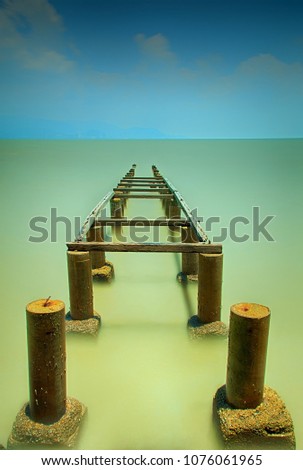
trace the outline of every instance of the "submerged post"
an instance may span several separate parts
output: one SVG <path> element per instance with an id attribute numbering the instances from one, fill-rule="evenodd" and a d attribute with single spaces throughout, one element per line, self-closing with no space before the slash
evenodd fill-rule
<path id="1" fill-rule="evenodd" d="M 197 315 L 193 315 L 188 321 L 188 325 L 190 333 L 193 338 L 206 335 L 226 336 L 228 332 L 228 328 L 221 320 L 221 302 L 222 282 L 223 260 L 223 254 L 204 253 L 198 255 L 198 310 Z"/>
<path id="2" fill-rule="evenodd" d="M 66 362 L 65 339 L 65 306 L 63 302 L 59 300 L 39 300 L 29 303 L 26 308 L 27 324 L 28 357 L 29 367 L 29 389 L 30 393 L 29 412 L 32 419 L 37 422 L 45 424 L 49 424 L 59 420 L 64 415 L 66 408 Z"/>
<path id="3" fill-rule="evenodd" d="M 169 204 L 168 213 L 169 218 L 180 218 L 181 215 L 181 211 L 179 206 L 176 200 L 174 199 L 172 199 Z"/>
<path id="4" fill-rule="evenodd" d="M 118 184 L 117 186 L 117 190 L 115 192 L 115 198 L 119 198 L 119 197 L 120 194 L 124 194 L 124 192 L 120 190 L 122 189 L 120 188 L 124 189 L 123 186 L 122 186 Z M 127 199 L 125 198 L 121 200 L 121 209 L 122 213 L 124 213 L 124 209 L 126 205 L 127 201 Z"/>
<path id="5" fill-rule="evenodd" d="M 123 207 L 122 202 L 120 198 L 113 198 L 111 201 L 110 205 L 111 211 L 111 217 L 114 218 L 122 218 L 123 216 Z"/>
<path id="6" fill-rule="evenodd" d="M 182 274 L 190 275 L 194 275 L 194 276 L 198 274 L 198 254 L 194 253 L 182 253 Z M 197 238 L 194 233 L 191 227 L 182 227 L 181 230 L 182 243 L 197 243 Z"/>
<path id="7" fill-rule="evenodd" d="M 73 251 L 67 251 L 68 263 L 69 290 L 70 298 L 70 315 L 73 320 L 85 320 L 94 316 L 93 303 L 93 296 L 91 268 L 91 261 L 89 252 Z"/>
<path id="8" fill-rule="evenodd" d="M 101 321 L 100 315 L 95 312 L 93 308 L 92 266 L 89 252 L 73 251 L 67 251 L 68 265 L 69 292 L 70 300 L 70 311 L 66 316 L 66 332 L 87 333 L 92 335 L 96 334 L 100 327 Z"/>
<path id="9" fill-rule="evenodd" d="M 172 199 L 169 204 L 168 209 L 168 217 L 169 219 L 173 219 L 180 218 L 181 212 L 180 208 L 176 200 Z M 176 226 L 170 226 L 169 229 L 170 236 L 167 240 L 175 241 L 175 237 L 177 233 L 179 237 L 180 229 L 180 228 Z"/>
<path id="10" fill-rule="evenodd" d="M 66 358 L 65 335 L 65 306 L 63 301 L 48 299 L 35 300 L 26 306 L 29 377 L 29 402 L 22 407 L 15 420 L 8 442 L 8 449 L 30 448 L 34 445 L 52 446 L 57 445 L 72 447 L 76 439 L 82 418 L 86 410 L 85 406 L 77 400 L 66 396 Z"/>
<path id="11" fill-rule="evenodd" d="M 173 202 L 173 198 L 170 198 L 168 197 L 164 199 L 164 210 L 166 218 L 169 218 L 170 216 L 170 207 Z"/>
<path id="12" fill-rule="evenodd" d="M 227 373 L 226 390 L 227 401 L 233 406 L 237 408 L 254 408 L 260 404 L 263 400 L 264 380 L 270 317 L 270 310 L 266 307 L 261 305 L 249 303 L 241 303 L 232 306 L 230 312 L 230 324 Z"/>
<path id="13" fill-rule="evenodd" d="M 93 225 L 89 230 L 87 234 L 87 241 L 90 242 L 103 242 L 104 240 L 104 227 L 100 225 Z M 92 270 L 100 268 L 104 266 L 106 261 L 105 256 L 105 252 L 97 251 L 94 251 L 90 252 L 92 266 Z"/>
<path id="14" fill-rule="evenodd" d="M 199 257 L 198 286 L 198 317 L 202 323 L 207 323 L 220 321 L 221 317 L 221 300 L 222 282 L 223 260 L 223 254 L 200 254 Z"/>
<path id="15" fill-rule="evenodd" d="M 277 392 L 264 384 L 266 358 L 270 317 L 270 309 L 262 305 L 251 303 L 239 303 L 231 307 L 230 314 L 230 329 L 229 336 L 226 385 L 219 388 L 215 395 L 213 403 L 213 410 L 225 447 L 231 449 L 295 449 L 295 437 L 292 419 L 285 405 Z"/>
<path id="16" fill-rule="evenodd" d="M 114 268 L 112 263 L 106 260 L 106 256 L 104 251 L 99 251 L 93 250 L 88 253 L 90 253 L 92 268 L 92 274 L 93 278 L 102 281 L 111 281 L 114 274 Z M 104 242 L 104 226 L 99 223 L 91 227 L 87 235 L 87 242 Z"/>

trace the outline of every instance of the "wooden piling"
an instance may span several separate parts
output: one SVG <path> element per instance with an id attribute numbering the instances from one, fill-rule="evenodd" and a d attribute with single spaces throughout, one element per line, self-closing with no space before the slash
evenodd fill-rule
<path id="1" fill-rule="evenodd" d="M 231 306 L 228 354 L 227 377 L 226 385 L 221 386 L 214 395 L 213 406 L 214 420 L 217 424 L 226 449 L 266 449 L 274 450 L 279 449 L 288 450 L 297 448 L 292 418 L 283 401 L 276 391 L 264 384 L 265 366 L 270 317 L 270 312 L 268 308 L 259 304 L 242 303 Z"/>
<path id="2" fill-rule="evenodd" d="M 29 385 L 30 397 L 29 408 L 30 416 L 33 421 L 45 424 L 50 424 L 56 422 L 64 415 L 66 408 L 66 362 L 65 339 L 65 306 L 63 302 L 59 300 L 47 300 L 43 299 L 29 303 L 26 308 L 27 324 L 28 357 L 29 367 Z"/>
<path id="3" fill-rule="evenodd" d="M 179 206 L 175 199 L 172 199 L 169 204 L 168 213 L 168 217 L 171 218 L 180 218 L 181 214 L 181 211 Z M 167 190 L 163 191 L 160 192 L 163 193 L 164 193 L 169 191 Z"/>
<path id="4" fill-rule="evenodd" d="M 129 191 L 129 189 L 122 186 L 123 185 L 118 184 L 117 186 L 118 187 L 114 189 L 115 198 L 119 198 L 119 194 L 120 195 L 126 192 L 128 193 Z M 122 205 L 121 209 L 123 214 L 124 214 L 124 209 L 127 203 L 127 199 L 122 199 L 121 204 Z"/>
<path id="5" fill-rule="evenodd" d="M 118 198 L 113 198 L 111 201 L 111 217 L 114 218 L 119 218 L 123 217 L 123 208 L 121 199 L 120 197 Z"/>
<path id="6" fill-rule="evenodd" d="M 197 275 L 198 273 L 198 255 L 194 253 L 182 253 L 182 273 L 189 275 Z M 181 228 L 181 232 L 182 242 L 185 243 L 195 243 L 197 242 L 197 238 L 190 227 L 183 227 Z"/>
<path id="7" fill-rule="evenodd" d="M 104 227 L 100 225 L 93 225 L 89 230 L 87 234 L 87 241 L 90 242 L 103 242 L 104 240 Z M 97 269 L 102 267 L 106 264 L 105 252 L 101 252 L 93 251 L 91 252 L 90 252 L 92 267 L 92 269 Z"/>
<path id="8" fill-rule="evenodd" d="M 33 450 L 36 446 L 40 448 L 63 447 L 72 447 L 76 441 L 82 419 L 86 411 L 86 407 L 76 399 L 66 396 L 66 359 L 65 336 L 65 304 L 61 301 L 48 298 L 35 301 L 28 304 L 26 308 L 29 373 L 29 383 L 30 401 L 22 406 L 15 419 L 7 444 L 8 449 L 28 449 Z"/>
<path id="9" fill-rule="evenodd" d="M 226 392 L 227 402 L 236 408 L 254 408 L 260 404 L 263 400 L 264 382 L 266 358 L 270 318 L 270 312 L 269 308 L 258 304 L 246 303 L 241 303 L 232 306 L 230 312 L 230 324 L 227 373 Z"/>
<path id="10" fill-rule="evenodd" d="M 89 252 L 73 251 L 67 251 L 68 263 L 69 290 L 70 298 L 70 315 L 73 320 L 82 320 L 94 317 L 93 302 L 92 275 L 92 269 L 91 260 Z"/>
<path id="11" fill-rule="evenodd" d="M 169 193 L 168 197 L 162 199 L 164 199 L 164 210 L 166 218 L 169 218 L 169 209 L 171 204 L 173 200 L 170 194 Z M 162 196 L 163 198 L 163 195 Z"/>
<path id="12" fill-rule="evenodd" d="M 221 315 L 221 300 L 222 280 L 223 258 L 223 253 L 219 254 L 200 254 L 199 257 L 198 282 L 198 317 L 202 323 L 209 323 L 217 321 L 220 321 Z"/>

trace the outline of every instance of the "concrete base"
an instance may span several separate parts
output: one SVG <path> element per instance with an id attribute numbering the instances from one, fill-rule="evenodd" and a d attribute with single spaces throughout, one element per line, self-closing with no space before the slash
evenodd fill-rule
<path id="1" fill-rule="evenodd" d="M 188 273 L 187 278 L 189 281 L 198 282 L 198 274 L 189 274 Z"/>
<path id="2" fill-rule="evenodd" d="M 278 449 L 288 450 L 295 449 L 295 438 L 292 419 L 284 403 L 276 392 L 272 389 L 268 387 L 264 387 L 264 398 L 262 403 L 254 409 L 236 409 L 227 403 L 226 398 L 226 388 L 225 385 L 218 389 L 213 401 L 213 415 L 219 429 L 225 448 L 230 449 Z"/>
<path id="3" fill-rule="evenodd" d="M 79 430 L 81 421 L 86 411 L 86 407 L 74 398 L 67 398 L 66 405 L 66 413 L 56 422 L 50 425 L 46 425 L 32 421 L 27 413 L 28 403 L 24 405 L 18 414 L 14 423 L 12 431 L 7 444 L 8 449 L 30 449 L 34 447 L 39 448 L 52 446 L 68 448 L 72 447 L 76 440 Z"/>
<path id="4" fill-rule="evenodd" d="M 208 335 L 217 336 L 227 337 L 228 333 L 228 328 L 223 322 L 219 321 L 208 323 L 203 324 L 196 314 L 189 319 L 187 324 L 190 337 L 193 339 Z"/>
<path id="5" fill-rule="evenodd" d="M 177 274 L 177 278 L 178 282 L 183 283 L 187 283 L 189 281 L 197 282 L 198 280 L 198 275 L 196 274 L 186 274 L 182 272 L 181 272 Z"/>
<path id="6" fill-rule="evenodd" d="M 92 269 L 92 275 L 94 279 L 102 281 L 110 282 L 114 276 L 114 269 L 113 264 L 107 261 L 106 262 L 104 266 L 100 268 Z"/>
<path id="7" fill-rule="evenodd" d="M 69 312 L 66 314 L 65 319 L 66 333 L 72 332 L 73 333 L 77 333 L 95 335 L 97 334 L 101 326 L 101 319 L 100 315 L 94 312 L 94 317 L 88 319 L 80 320 L 73 320 Z"/>

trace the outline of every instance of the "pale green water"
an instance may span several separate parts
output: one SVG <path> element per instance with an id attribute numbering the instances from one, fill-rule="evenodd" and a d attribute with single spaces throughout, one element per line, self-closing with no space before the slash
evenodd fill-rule
<path id="1" fill-rule="evenodd" d="M 1 360 L 0 443 L 5 444 L 17 413 L 28 397 L 25 306 L 29 301 L 50 295 L 63 300 L 69 307 L 66 265 L 65 231 L 61 225 L 57 242 L 29 243 L 29 220 L 35 216 L 49 217 L 51 207 L 56 207 L 59 215 L 73 219 L 76 215 L 84 218 L 92 208 L 117 182 L 133 163 L 137 163 L 137 175 L 151 174 L 151 165 L 156 164 L 181 192 L 191 208 L 197 207 L 201 216 L 221 216 L 225 227 L 231 218 L 238 215 L 251 217 L 252 206 L 261 206 L 261 219 L 267 215 L 277 215 L 267 228 L 276 241 L 272 244 L 261 237 L 261 242 L 236 243 L 229 239 L 224 242 L 224 274 L 222 320 L 228 323 L 230 305 L 242 301 L 258 302 L 270 307 L 272 313 L 265 382 L 282 396 L 294 420 L 298 448 L 303 450 L 303 428 L 302 395 L 303 388 L 302 343 L 303 320 L 302 297 L 302 252 L 300 244 L 303 227 L 302 210 L 303 140 L 268 141 L 79 141 L 4 141 L 0 143 L 1 165 L 1 302 L 2 309 L 0 354 Z M 95 308 L 102 315 L 103 326 L 98 338 L 67 336 L 68 364 L 68 395 L 76 397 L 88 406 L 88 413 L 82 426 L 78 449 L 214 449 L 219 447 L 212 421 L 212 398 L 218 387 L 225 383 L 227 340 L 207 339 L 196 342 L 189 341 L 185 327 L 188 316 L 196 313 L 196 284 L 188 285 L 186 298 L 184 290 L 175 280 L 180 267 L 180 256 L 172 254 L 131 254 L 108 254 L 108 259 L 114 262 L 117 277 L 111 285 L 95 285 Z M 162 214 L 161 204 L 156 201 L 129 201 L 129 216 L 140 215 L 155 217 Z M 239 229 L 239 235 L 252 232 L 250 225 Z M 218 236 L 219 230 L 215 224 L 213 234 Z"/>

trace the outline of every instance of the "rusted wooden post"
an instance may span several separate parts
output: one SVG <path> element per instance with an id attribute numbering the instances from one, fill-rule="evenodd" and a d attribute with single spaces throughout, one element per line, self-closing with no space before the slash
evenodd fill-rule
<path id="1" fill-rule="evenodd" d="M 260 404 L 263 400 L 264 379 L 268 338 L 270 318 L 270 312 L 269 308 L 258 304 L 248 303 L 241 303 L 232 306 L 230 312 L 230 324 L 227 373 L 226 390 L 227 401 L 233 406 L 237 408 L 254 408 Z"/>
<path id="2" fill-rule="evenodd" d="M 73 251 L 67 251 L 68 263 L 69 288 L 70 300 L 70 315 L 73 320 L 82 320 L 94 317 L 93 302 L 92 275 L 91 271 L 92 271 L 91 261 L 89 252 Z"/>
<path id="3" fill-rule="evenodd" d="M 29 377 L 29 392 L 30 398 L 29 403 L 25 403 L 17 415 L 15 420 L 7 443 L 8 449 L 17 449 L 32 448 L 36 445 L 45 447 L 56 446 L 72 447 L 76 440 L 82 418 L 87 408 L 75 398 L 67 397 L 66 392 L 66 358 L 65 335 L 65 304 L 61 301 L 48 299 L 35 300 L 26 306 Z"/>
<path id="4" fill-rule="evenodd" d="M 172 199 L 168 207 L 168 217 L 169 219 L 173 219 L 180 218 L 181 212 L 180 208 L 176 200 L 174 199 Z M 174 237 L 175 237 L 177 233 L 178 235 L 180 231 L 179 227 L 173 226 L 172 225 L 169 229 L 169 233 L 170 231 L 172 235 L 172 241 L 175 241 Z"/>
<path id="5" fill-rule="evenodd" d="M 44 300 L 35 301 L 28 304 L 26 308 L 29 373 L 29 387 L 30 395 L 29 410 L 31 419 L 39 423 L 48 424 L 58 421 L 64 414 L 66 410 L 66 362 L 65 339 L 65 306 L 63 302 L 59 300 Z"/>
<path id="6" fill-rule="evenodd" d="M 104 227 L 100 225 L 93 225 L 89 230 L 87 234 L 87 241 L 90 242 L 103 242 L 104 240 Z M 92 267 L 92 269 L 97 269 L 102 267 L 106 264 L 105 252 L 97 251 L 92 251 L 90 252 Z"/>
<path id="7" fill-rule="evenodd" d="M 173 198 L 167 197 L 168 198 L 164 198 L 164 209 L 166 218 L 169 218 L 170 205 L 172 204 L 173 200 Z"/>
<path id="8" fill-rule="evenodd" d="M 220 321 L 221 315 L 221 299 L 222 281 L 223 259 L 223 253 L 219 254 L 200 254 L 199 257 L 198 286 L 198 317 L 202 323 L 208 323 L 218 321 Z"/>
<path id="9" fill-rule="evenodd" d="M 155 177 L 157 176 L 161 176 L 160 175 L 159 171 L 155 165 L 152 165 L 152 170 Z"/>
<path id="10" fill-rule="evenodd" d="M 113 199 L 119 198 L 119 195 L 125 193 L 123 194 L 130 192 L 128 191 L 124 191 L 124 186 L 118 184 L 117 186 L 117 190 L 115 190 L 115 198 Z M 127 198 L 125 198 L 121 200 L 121 208 L 122 214 L 124 214 L 124 210 L 127 203 Z M 120 192 L 119 190 L 120 188 Z"/>
<path id="11" fill-rule="evenodd" d="M 221 386 L 216 392 L 213 402 L 213 412 L 225 445 L 229 449 L 296 449 L 296 444 L 293 423 L 285 404 L 275 390 L 264 384 L 266 358 L 270 317 L 270 309 L 262 305 L 251 303 L 239 303 L 231 307 L 230 314 L 230 327 L 229 336 L 227 374 L 226 385 Z"/>
<path id="12" fill-rule="evenodd" d="M 180 218 L 181 214 L 181 211 L 179 206 L 176 200 L 174 199 L 173 198 L 170 202 L 168 212 L 169 218 Z"/>
<path id="13" fill-rule="evenodd" d="M 182 273 L 188 275 L 198 275 L 198 255 L 195 253 L 182 253 Z M 182 227 L 181 230 L 182 243 L 197 243 L 197 238 L 194 233 L 191 227 Z"/>
<path id="14" fill-rule="evenodd" d="M 113 198 L 111 201 L 110 206 L 111 204 L 111 217 L 114 218 L 122 218 L 123 216 L 123 210 L 121 198 Z"/>
<path id="15" fill-rule="evenodd" d="M 169 217 L 169 213 L 167 208 L 169 207 L 169 203 L 167 199 L 162 199 L 162 206 L 164 210 L 165 214 L 167 218 Z M 164 194 L 170 194 L 170 191 L 165 187 L 161 188 L 159 188 L 159 194 L 163 195 Z"/>

